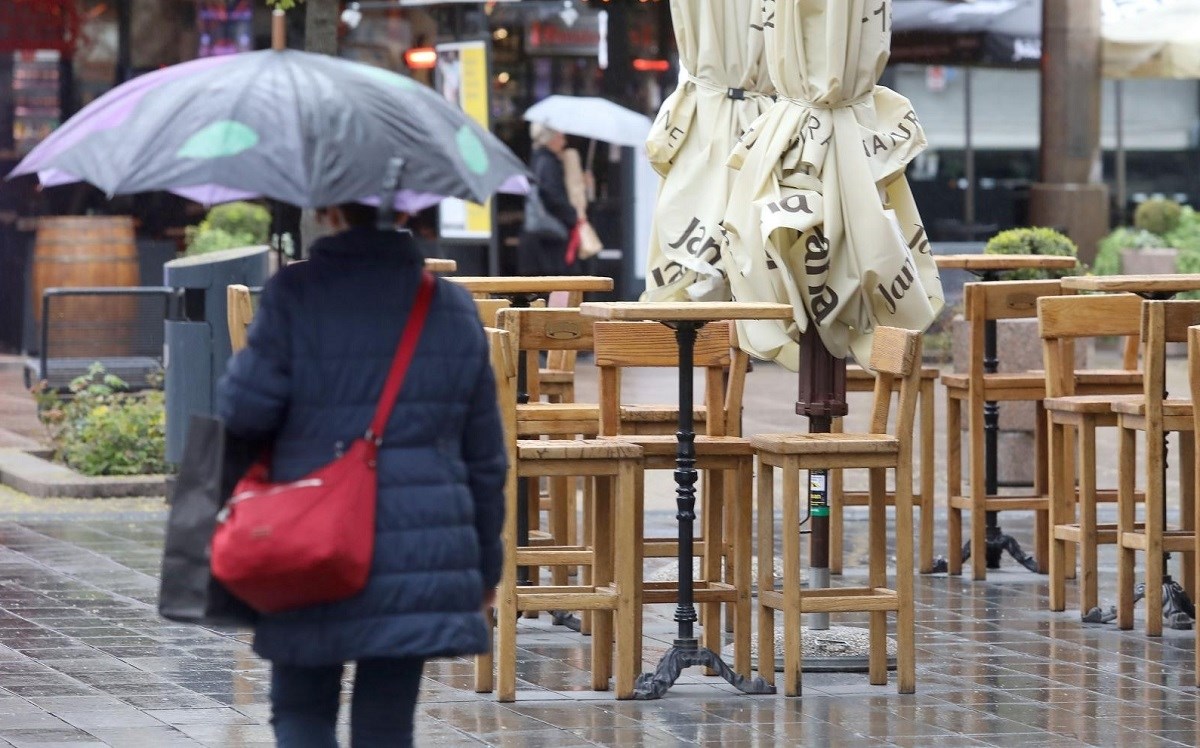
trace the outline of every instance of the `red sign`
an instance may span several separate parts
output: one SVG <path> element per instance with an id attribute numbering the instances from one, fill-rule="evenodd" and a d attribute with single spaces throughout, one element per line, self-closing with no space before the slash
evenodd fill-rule
<path id="1" fill-rule="evenodd" d="M 45 49 L 68 53 L 73 49 L 79 26 L 78 10 L 74 0 L 3 0 L 0 4 L 0 52 Z"/>

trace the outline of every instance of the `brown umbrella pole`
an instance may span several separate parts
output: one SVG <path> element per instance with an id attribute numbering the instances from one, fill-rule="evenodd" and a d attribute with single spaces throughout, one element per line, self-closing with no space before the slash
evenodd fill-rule
<path id="1" fill-rule="evenodd" d="M 795 409 L 797 414 L 809 418 L 809 433 L 830 433 L 833 418 L 846 416 L 847 412 L 845 376 L 846 364 L 844 359 L 835 358 L 827 349 L 816 330 L 815 323 L 810 321 L 807 333 L 800 338 L 799 397 Z M 809 475 L 810 569 L 810 586 L 815 589 L 829 587 L 829 529 L 828 470 L 812 470 Z M 809 614 L 809 629 L 824 630 L 829 628 L 829 615 L 825 613 Z"/>

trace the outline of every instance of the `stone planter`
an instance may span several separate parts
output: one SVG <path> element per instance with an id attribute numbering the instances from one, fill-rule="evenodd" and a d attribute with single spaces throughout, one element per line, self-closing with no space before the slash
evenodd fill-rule
<path id="1" fill-rule="evenodd" d="M 998 448 L 998 476 L 1000 485 L 1032 485 L 1034 480 L 1035 423 L 1036 408 L 1033 402 L 1002 402 L 1000 408 Z M 1001 320 L 997 323 L 997 347 L 1000 373 L 1015 373 L 1043 369 L 1042 341 L 1038 334 L 1038 321 L 1034 318 Z M 959 316 L 953 321 L 952 366 L 956 373 L 967 373 L 968 324 Z M 963 431 L 964 483 L 968 480 L 967 451 L 967 419 L 964 407 L 962 427 Z M 1076 367 L 1087 367 L 1088 346 L 1082 342 L 1076 347 Z"/>
<path id="2" fill-rule="evenodd" d="M 1133 275 L 1162 274 L 1175 273 L 1178 250 L 1171 248 L 1148 248 L 1146 249 L 1126 249 L 1121 252 L 1121 273 Z"/>

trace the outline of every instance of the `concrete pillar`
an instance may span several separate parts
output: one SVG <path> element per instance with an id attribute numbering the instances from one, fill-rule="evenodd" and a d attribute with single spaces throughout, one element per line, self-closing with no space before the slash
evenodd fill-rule
<path id="1" fill-rule="evenodd" d="M 1081 260 L 1089 263 L 1095 258 L 1097 242 L 1108 232 L 1109 208 L 1107 188 L 1100 179 L 1100 109 L 1101 85 L 1100 62 L 1100 0 L 1045 0 L 1043 7 L 1040 140 L 1040 180 L 1031 188 L 1030 223 L 1063 229 L 1079 246 Z"/>

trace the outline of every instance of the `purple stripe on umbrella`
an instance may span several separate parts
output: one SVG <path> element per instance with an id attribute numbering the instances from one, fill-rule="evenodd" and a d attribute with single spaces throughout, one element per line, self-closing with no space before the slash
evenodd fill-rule
<path id="1" fill-rule="evenodd" d="M 237 55 L 228 55 L 199 59 L 157 70 L 138 77 L 94 101 L 35 147 L 9 176 L 15 176 L 42 171 L 47 162 L 65 152 L 85 138 L 97 132 L 113 129 L 124 124 L 145 95 L 162 85 L 229 63 Z M 73 177 L 52 183 L 61 184 L 78 180 Z M 43 185 L 52 184 L 43 179 Z"/>

